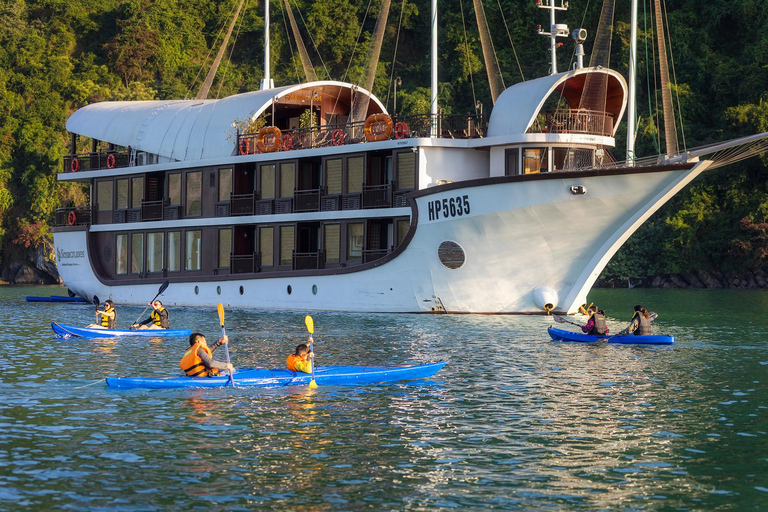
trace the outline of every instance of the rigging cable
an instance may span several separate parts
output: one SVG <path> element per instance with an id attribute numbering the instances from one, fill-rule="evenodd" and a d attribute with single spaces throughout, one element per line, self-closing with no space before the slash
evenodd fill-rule
<path id="1" fill-rule="evenodd" d="M 400 15 L 398 23 L 397 33 L 395 41 L 394 51 L 393 55 L 391 68 L 390 72 L 390 76 L 385 103 L 385 107 L 388 108 L 388 104 L 390 92 L 392 88 L 393 82 L 394 70 L 396 63 L 396 59 L 398 47 L 400 31 L 402 24 L 402 20 L 404 8 L 405 0 L 402 0 L 401 4 Z M 392 112 L 396 115 L 398 113 Z"/>
<path id="2" fill-rule="evenodd" d="M 241 17 L 238 23 L 238 28 L 231 46 L 230 52 L 227 59 L 227 64 L 224 68 L 223 75 L 219 83 L 219 87 L 217 91 L 216 98 L 219 99 L 220 97 L 221 91 L 228 72 L 231 65 L 231 61 L 234 50 L 242 25 L 243 18 Z M 246 0 L 245 7 L 247 10 L 248 4 L 247 0 Z"/>
<path id="3" fill-rule="evenodd" d="M 341 81 L 345 82 L 352 64 L 356 50 L 363 32 L 364 25 L 371 7 L 372 1 L 373 0 L 369 0 L 362 22 L 360 24 L 360 29 L 357 36 L 354 46 L 351 53 L 347 67 L 342 77 Z M 360 85 L 358 82 L 356 85 Z M 362 79 L 362 76 L 359 78 Z"/>
<path id="4" fill-rule="evenodd" d="M 675 85 L 675 97 L 677 104 L 677 114 L 680 124 L 681 135 L 683 146 L 683 151 L 685 151 L 686 147 L 685 133 L 679 95 L 679 89 L 676 77 L 671 37 L 671 32 L 669 26 L 668 15 L 666 5 L 666 1 L 663 1 L 663 7 L 665 18 L 666 28 L 668 35 L 667 39 L 669 48 L 669 54 L 672 68 L 673 82 Z"/>
<path id="5" fill-rule="evenodd" d="M 500 3 L 500 0 L 496 0 L 498 5 L 500 14 L 505 27 L 506 32 L 508 36 L 513 53 L 523 82 L 525 81 L 525 79 L 521 65 L 517 54 L 515 48 L 513 41 L 510 34 L 506 20 L 504 16 L 503 10 Z M 589 3 L 587 1 L 587 6 Z"/>
<path id="6" fill-rule="evenodd" d="M 284 27 L 286 34 L 286 40 L 288 44 L 291 55 L 291 59 L 294 69 L 295 74 L 296 72 L 297 83 L 301 83 L 302 81 L 297 67 L 296 58 L 293 47 L 291 43 L 291 33 L 289 32 L 288 25 L 286 18 L 286 11 L 280 3 L 278 2 L 280 6 L 282 17 L 284 23 Z"/>
<path id="7" fill-rule="evenodd" d="M 473 104 L 477 114 L 477 101 L 475 88 L 474 84 L 473 73 L 473 69 L 472 62 L 470 58 L 469 47 L 466 28 L 464 13 L 463 8 L 463 2 L 464 1 L 460 0 L 461 17 L 462 21 L 463 30 L 465 47 L 467 63 L 469 68 L 469 73 L 471 86 L 473 97 Z"/>
<path id="8" fill-rule="evenodd" d="M 328 69 L 327 68 L 313 37 L 312 38 L 312 33 L 309 29 L 301 11 L 298 5 L 296 5 L 296 9 L 306 29 L 317 55 L 321 62 L 324 71 L 329 80 L 333 80 Z"/>
<path id="9" fill-rule="evenodd" d="M 654 147 L 658 154 L 661 154 L 660 141 L 660 131 L 658 123 L 658 116 L 654 116 L 654 111 L 658 112 L 658 95 L 656 91 L 655 85 L 657 81 L 656 72 L 655 49 L 655 37 L 653 37 L 653 25 L 651 25 L 650 32 L 650 37 L 645 37 L 646 71 L 646 77 L 648 96 L 649 118 L 655 132 L 654 136 L 652 139 Z M 644 33 L 649 34 L 648 21 L 647 1 L 643 1 Z M 653 79 L 654 87 L 652 87 L 650 82 L 651 74 L 648 70 L 649 68 L 649 62 L 653 62 Z M 649 60 L 648 43 L 649 39 L 651 42 L 651 55 Z M 650 92 L 653 91 L 653 99 L 655 103 L 656 109 L 654 110 Z"/>

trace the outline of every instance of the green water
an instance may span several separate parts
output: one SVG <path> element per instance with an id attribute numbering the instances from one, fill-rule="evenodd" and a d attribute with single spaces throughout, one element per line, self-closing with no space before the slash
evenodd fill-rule
<path id="1" fill-rule="evenodd" d="M 674 347 L 564 344 L 548 340 L 546 317 L 315 314 L 317 364 L 400 364 L 444 360 L 449 364 L 431 381 L 356 387 L 188 390 L 113 390 L 97 381 L 107 375 L 162 375 L 176 373 L 186 340 L 57 340 L 48 326 L 52 320 L 83 325 L 95 319 L 91 306 L 24 303 L 24 295 L 62 294 L 62 289 L 2 287 L 0 293 L 3 350 L 0 359 L 0 510 L 152 510 L 223 509 L 404 510 L 466 508 L 561 510 L 735 510 L 768 508 L 768 459 L 767 440 L 768 294 L 759 291 L 595 290 L 589 297 L 606 310 L 612 330 L 626 325 L 637 302 L 660 314 L 654 329 L 677 336 Z M 302 312 L 227 311 L 231 358 L 237 367 L 282 366 L 288 353 L 306 337 Z M 215 337 L 218 318 L 214 309 L 172 309 L 172 327 L 189 327 Z M 142 308 L 118 306 L 119 326 L 125 327 L 138 316 Z"/>

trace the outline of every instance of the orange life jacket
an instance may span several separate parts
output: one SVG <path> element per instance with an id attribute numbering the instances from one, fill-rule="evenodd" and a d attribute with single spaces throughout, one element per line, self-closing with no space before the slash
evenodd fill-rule
<path id="1" fill-rule="evenodd" d="M 205 366 L 198 354 L 198 349 L 201 348 L 206 352 L 209 357 L 212 357 L 212 351 L 207 345 L 203 346 L 198 342 L 189 348 L 185 353 L 180 362 L 180 367 L 188 376 L 197 377 L 205 377 L 219 374 L 219 370 L 214 368 L 209 371 Z"/>
<path id="2" fill-rule="evenodd" d="M 304 357 L 292 354 L 287 357 L 286 364 L 289 370 L 294 371 L 306 373 L 312 373 L 312 362 Z"/>
<path id="3" fill-rule="evenodd" d="M 290 354 L 287 359 L 286 362 L 287 368 L 292 371 L 298 371 L 296 368 L 296 364 L 297 360 L 302 360 L 302 358 L 294 354 Z"/>

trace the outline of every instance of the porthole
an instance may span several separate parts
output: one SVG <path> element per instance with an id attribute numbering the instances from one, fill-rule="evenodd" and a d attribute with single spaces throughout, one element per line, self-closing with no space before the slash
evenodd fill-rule
<path id="1" fill-rule="evenodd" d="M 198 295 L 199 293 L 199 287 L 197 286 L 195 286 L 194 291 L 195 295 Z"/>
<path id="2" fill-rule="evenodd" d="M 317 293 L 317 285 L 313 285 L 312 287 L 312 291 L 313 295 L 316 295 Z"/>
<path id="3" fill-rule="evenodd" d="M 221 295 L 221 287 L 219 286 L 217 286 L 217 294 L 220 295 Z"/>
<path id="4" fill-rule="evenodd" d="M 438 257 L 440 261 L 446 268 L 455 269 L 462 267 L 465 262 L 466 257 L 463 248 L 457 243 L 453 241 L 443 241 L 438 248 Z"/>
<path id="5" fill-rule="evenodd" d="M 243 295 L 244 293 L 244 288 L 245 287 L 241 286 L 240 285 L 239 290 L 240 295 Z"/>
<path id="6" fill-rule="evenodd" d="M 290 295 L 291 295 L 292 291 L 292 289 L 291 285 L 288 285 L 287 288 L 287 294 Z"/>

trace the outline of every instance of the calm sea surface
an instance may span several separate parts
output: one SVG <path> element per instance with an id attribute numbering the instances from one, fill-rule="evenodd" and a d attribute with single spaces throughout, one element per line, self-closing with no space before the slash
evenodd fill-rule
<path id="1" fill-rule="evenodd" d="M 113 390 L 99 381 L 108 375 L 174 375 L 187 344 L 185 339 L 59 340 L 52 335 L 51 320 L 83 325 L 95 319 L 92 306 L 24 303 L 24 295 L 64 294 L 55 287 L 0 287 L 0 433 L 0 510 L 153 510 L 287 508 L 318 510 L 379 510 L 473 508 L 560 510 L 732 510 L 768 509 L 768 292 L 754 291 L 595 290 L 589 297 L 608 312 L 610 326 L 617 330 L 627 323 L 636 302 L 660 314 L 654 329 L 677 336 L 674 347 L 590 346 L 552 342 L 546 334 L 546 317 L 387 315 L 315 313 L 317 364 L 402 364 L 444 360 L 449 364 L 431 381 L 353 387 L 193 390 Z M 232 360 L 237 367 L 282 367 L 288 353 L 306 338 L 302 312 L 227 311 L 226 321 Z M 218 319 L 215 309 L 171 309 L 171 324 L 216 336 Z M 119 326 L 126 327 L 142 309 L 118 306 Z"/>

